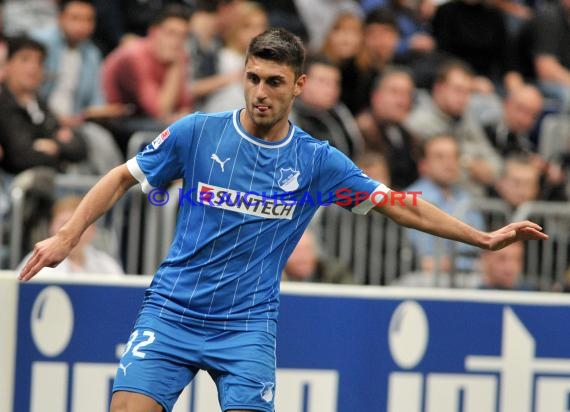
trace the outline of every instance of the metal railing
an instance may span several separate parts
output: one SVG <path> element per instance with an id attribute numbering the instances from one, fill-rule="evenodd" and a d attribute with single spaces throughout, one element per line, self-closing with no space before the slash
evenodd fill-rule
<path id="1" fill-rule="evenodd" d="M 541 225 L 550 238 L 547 242 L 527 242 L 525 253 L 526 260 L 525 271 L 530 280 L 535 281 L 541 289 L 547 290 L 551 289 L 552 284 L 556 282 L 563 284 L 565 271 L 570 267 L 570 202 L 556 202 L 536 201 L 522 204 L 513 215 L 513 221 L 531 220 Z"/>
<path id="2" fill-rule="evenodd" d="M 15 179 L 10 189 L 10 208 L 9 253 L 9 267 L 13 269 L 19 264 L 22 258 L 27 251 L 23 250 L 23 241 L 26 228 L 24 212 L 26 208 L 27 196 L 30 188 L 21 184 Z M 116 204 L 107 214 L 97 222 L 100 228 L 96 242 L 106 251 L 115 257 L 119 257 L 123 229 L 125 200 L 123 199 Z M 53 194 L 55 198 L 70 193 L 81 195 L 85 194 L 98 180 L 101 176 L 66 174 L 56 174 L 53 183 L 54 187 Z"/>
<path id="3" fill-rule="evenodd" d="M 418 259 L 408 239 L 406 230 L 382 215 L 375 213 L 365 216 L 355 215 L 335 207 L 328 207 L 323 209 L 318 224 L 318 231 L 325 254 L 338 259 L 353 270 L 355 284 L 390 284 L 405 275 L 418 270 Z M 522 205 L 514 211 L 504 202 L 498 199 L 481 198 L 464 205 L 465 211 L 456 211 L 459 216 L 471 209 L 482 213 L 488 230 L 498 229 L 509 222 L 530 219 L 542 225 L 550 240 L 543 242 L 527 242 L 523 278 L 530 283 L 538 285 L 542 290 L 550 290 L 554 282 L 563 282 L 564 273 L 570 265 L 570 202 L 530 202 Z M 458 274 L 453 264 L 449 273 L 440 273 L 436 267 L 432 274 L 435 285 L 439 276 L 444 275 L 448 277 L 448 283 L 453 286 L 453 278 Z M 451 261 L 454 262 L 460 255 L 455 247 L 451 252 Z M 434 260 L 439 260 L 437 255 Z"/>
<path id="4" fill-rule="evenodd" d="M 379 213 L 374 213 L 364 216 L 354 214 L 334 206 L 322 208 L 315 223 L 325 256 L 332 256 L 352 269 L 355 283 L 381 285 L 393 283 L 402 276 L 418 269 L 417 257 L 408 239 L 407 230 Z M 174 235 L 178 205 L 176 201 L 178 186 L 172 186 L 169 190 L 171 201 L 161 207 L 152 206 L 138 186 L 134 188 L 98 223 L 105 228 L 105 249 L 115 256 L 125 257 L 126 272 L 152 274 L 167 252 Z M 525 203 L 513 212 L 510 207 L 500 200 L 483 198 L 474 200 L 465 206 L 465 210 L 456 212 L 460 215 L 468 210 L 476 210 L 482 213 L 489 230 L 498 228 L 509 222 L 528 219 L 538 222 L 550 236 L 550 240 L 545 242 L 527 242 L 525 256 L 525 279 L 539 285 L 541 289 L 549 290 L 554 282 L 563 282 L 564 273 L 570 265 L 570 202 L 533 202 Z M 9 226 L 9 266 L 13 268 L 17 266 L 25 252 L 22 247 L 27 188 L 13 183 L 10 190 L 10 220 L 0 222 L 0 231 L 6 222 Z M 101 176 L 68 175 L 56 175 L 54 181 L 55 194 L 74 192 L 85 193 Z M 138 150 L 150 137 L 141 135 L 136 144 Z M 451 277 L 456 273 L 452 266 Z"/>
<path id="5" fill-rule="evenodd" d="M 388 284 L 398 277 L 400 273 L 411 271 L 414 265 L 412 251 L 405 233 L 405 229 L 381 214 L 373 213 L 364 216 L 351 213 L 338 207 L 333 206 L 321 209 L 317 225 L 321 243 L 325 256 L 337 258 L 344 264 L 351 268 L 354 278 L 354 282 L 360 284 Z"/>

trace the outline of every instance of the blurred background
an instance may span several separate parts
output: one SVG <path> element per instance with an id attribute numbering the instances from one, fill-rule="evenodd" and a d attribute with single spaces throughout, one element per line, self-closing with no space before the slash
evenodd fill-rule
<path id="1" fill-rule="evenodd" d="M 494 254 L 402 228 L 380 215 L 358 217 L 334 206 L 321 208 L 287 264 L 282 278 L 287 281 L 455 288 L 560 291 L 570 290 L 570 0 L 291 0 L 268 1 L 210 0 L 165 1 L 157 0 L 5 0 L 0 3 L 0 269 L 17 269 L 34 244 L 62 226 L 86 192 L 101 175 L 132 157 L 174 120 L 196 111 L 226 111 L 244 106 L 240 82 L 249 39 L 272 26 L 286 27 L 306 43 L 308 83 L 295 103 L 291 120 L 318 139 L 326 140 L 356 162 L 367 174 L 394 189 L 421 191 L 424 198 L 455 216 L 481 229 L 491 230 L 514 220 L 530 219 L 540 223 L 552 239 L 546 242 L 516 245 Z M 94 226 L 58 270 L 64 277 L 96 273 L 152 275 L 168 249 L 176 219 L 178 188 L 176 181 L 169 190 L 170 201 L 161 207 L 153 206 L 137 186 Z"/>

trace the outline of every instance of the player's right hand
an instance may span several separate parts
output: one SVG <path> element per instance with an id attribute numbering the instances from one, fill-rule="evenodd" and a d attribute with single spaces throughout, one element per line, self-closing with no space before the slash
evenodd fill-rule
<path id="1" fill-rule="evenodd" d="M 515 222 L 501 228 L 500 229 L 490 233 L 490 239 L 487 245 L 487 250 L 499 250 L 517 241 L 536 240 L 545 240 L 550 239 L 548 235 L 542 232 L 542 228 L 538 224 L 528 221 Z"/>
<path id="2" fill-rule="evenodd" d="M 40 271 L 43 267 L 55 267 L 69 255 L 73 246 L 71 242 L 67 241 L 57 234 L 56 235 L 37 243 L 34 247 L 32 255 L 24 266 L 19 275 L 19 279 L 23 281 L 28 281 Z"/>

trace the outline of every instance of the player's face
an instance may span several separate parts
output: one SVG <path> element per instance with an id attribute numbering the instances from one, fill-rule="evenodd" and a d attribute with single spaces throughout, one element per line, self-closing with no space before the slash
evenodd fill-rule
<path id="1" fill-rule="evenodd" d="M 273 140 L 277 140 L 284 137 L 288 129 L 288 117 L 295 97 L 301 93 L 307 77 L 303 75 L 296 78 L 293 69 L 287 65 L 277 63 L 272 61 L 250 57 L 245 65 L 244 84 L 244 90 L 247 116 L 242 119 L 244 127 L 251 133 L 258 137 Z"/>

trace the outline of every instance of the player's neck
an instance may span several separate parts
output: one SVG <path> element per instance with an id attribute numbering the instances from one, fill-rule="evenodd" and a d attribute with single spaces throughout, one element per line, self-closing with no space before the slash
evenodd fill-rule
<path id="1" fill-rule="evenodd" d="M 255 123 L 246 110 L 242 110 L 239 114 L 239 119 L 242 127 L 250 134 L 260 139 L 270 142 L 279 141 L 287 137 L 290 129 L 290 125 L 287 118 L 272 125 L 262 125 Z"/>

